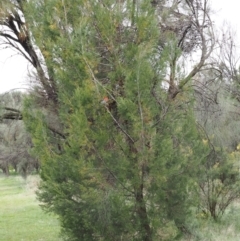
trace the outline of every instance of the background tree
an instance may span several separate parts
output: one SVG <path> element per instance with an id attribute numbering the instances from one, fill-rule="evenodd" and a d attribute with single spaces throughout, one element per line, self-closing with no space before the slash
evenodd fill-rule
<path id="1" fill-rule="evenodd" d="M 29 77 L 30 82 L 32 82 L 32 90 L 30 87 L 28 92 L 32 97 L 36 105 L 36 108 L 40 108 L 49 118 L 49 129 L 57 135 L 62 135 L 60 126 L 52 123 L 56 123 L 58 107 L 57 102 L 57 90 L 54 76 L 54 72 L 48 59 L 50 58 L 45 49 L 44 45 L 37 43 L 34 34 L 29 29 L 25 16 L 26 12 L 23 6 L 27 3 L 25 0 L 3 0 L 0 4 L 0 27 L 1 47 L 14 49 L 18 53 L 25 57 L 34 69 Z M 3 117 L 4 118 L 18 118 L 18 114 L 13 110 L 5 109 L 7 111 Z M 29 21 L 33 21 L 30 18 Z"/>
<path id="2" fill-rule="evenodd" d="M 38 97 L 42 97 L 42 104 L 56 103 L 57 93 L 54 82 L 54 77 L 50 73 L 50 66 L 47 66 L 42 55 L 44 52 L 43 50 L 38 48 L 32 35 L 29 31 L 25 18 L 25 14 L 23 6 L 26 1 L 24 0 L 3 0 L 0 4 L 0 32 L 1 40 L 3 41 L 2 46 L 4 48 L 11 48 L 15 50 L 22 55 L 29 61 L 36 71 L 35 77 L 37 80 L 35 87 L 35 91 L 38 93 Z"/>
<path id="3" fill-rule="evenodd" d="M 12 168 L 17 172 L 22 174 L 25 177 L 34 170 L 38 170 L 39 166 L 37 159 L 30 156 L 30 150 L 32 146 L 30 135 L 26 131 L 22 118 L 21 111 L 22 111 L 23 97 L 24 95 L 20 92 L 14 92 L 0 95 L 0 107 L 5 106 L 1 109 L 1 117 L 3 118 L 0 124 L 0 134 L 1 138 L 0 147 L 1 152 L 0 156 L 1 164 L 1 168 L 5 174 L 9 175 L 9 169 Z"/>
<path id="4" fill-rule="evenodd" d="M 238 199 L 240 194 L 239 183 L 239 166 L 238 161 L 239 155 L 238 151 L 239 139 L 239 120 L 238 105 L 231 92 L 231 78 L 223 74 L 224 69 L 220 70 L 216 69 L 203 72 L 201 74 L 195 82 L 195 89 L 196 101 L 195 112 L 202 134 L 203 141 L 209 149 L 209 153 L 203 162 L 201 177 L 199 181 L 200 195 L 200 206 L 202 211 L 207 215 L 211 215 L 215 220 L 221 217 L 228 206 Z"/>

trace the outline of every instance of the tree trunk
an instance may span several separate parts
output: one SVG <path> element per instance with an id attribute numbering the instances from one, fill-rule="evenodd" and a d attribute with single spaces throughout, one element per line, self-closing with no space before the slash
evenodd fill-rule
<path id="1" fill-rule="evenodd" d="M 3 172 L 6 176 L 9 176 L 9 168 L 7 164 L 6 166 L 2 167 L 1 168 Z"/>
<path id="2" fill-rule="evenodd" d="M 138 188 L 137 187 L 135 198 L 136 198 L 137 208 L 137 213 L 140 220 L 142 236 L 142 240 L 145 241 L 152 241 L 152 235 L 151 228 L 149 222 L 149 218 L 148 220 L 146 205 L 144 201 L 143 192 L 143 184 L 142 182 Z"/>

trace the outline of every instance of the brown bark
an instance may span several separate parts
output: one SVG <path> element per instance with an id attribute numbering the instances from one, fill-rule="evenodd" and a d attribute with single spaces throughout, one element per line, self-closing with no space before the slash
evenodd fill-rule
<path id="1" fill-rule="evenodd" d="M 145 169 L 144 171 L 145 167 L 143 166 L 142 165 L 141 178 L 141 183 L 137 187 L 135 191 L 136 192 L 135 197 L 137 206 L 137 210 L 136 211 L 138 216 L 140 220 L 141 227 L 142 239 L 144 241 L 152 241 L 152 231 L 150 226 L 150 222 L 148 218 L 146 204 L 144 199 L 143 190 L 144 192 L 143 180 Z"/>
<path id="2" fill-rule="evenodd" d="M 21 111 L 18 110 L 13 108 L 5 107 L 4 108 L 5 110 L 10 112 L 8 112 L 4 113 L 1 117 L 0 115 L 0 121 L 5 120 L 23 120 L 23 117 Z M 55 134 L 59 136 L 64 139 L 66 138 L 66 135 L 61 132 L 60 130 L 53 126 L 54 125 L 49 124 L 48 127 L 49 130 L 51 131 Z"/>
<path id="3" fill-rule="evenodd" d="M 142 183 L 137 187 L 135 197 L 137 206 L 137 210 L 136 210 L 141 223 L 142 239 L 144 241 L 152 241 L 152 233 L 148 217 L 147 212 L 146 205 L 144 200 L 143 189 L 143 183 Z"/>
<path id="4" fill-rule="evenodd" d="M 0 36 L 1 36 L 5 39 L 5 43 L 11 47 L 17 49 L 17 51 L 21 53 L 33 66 L 36 69 L 40 84 L 44 91 L 42 92 L 46 95 L 44 96 L 49 102 L 49 100 L 55 104 L 57 104 L 57 90 L 56 86 L 55 81 L 52 76 L 47 77 L 48 70 L 45 72 L 42 67 L 40 59 L 33 45 L 27 25 L 21 19 L 19 12 L 20 10 L 24 14 L 22 6 L 22 1 L 18 1 L 18 12 L 17 10 L 10 13 L 7 18 L 0 20 L 0 24 L 9 30 L 0 32 Z M 12 34 L 8 34 L 9 31 Z M 18 27 L 17 29 L 16 24 Z"/>

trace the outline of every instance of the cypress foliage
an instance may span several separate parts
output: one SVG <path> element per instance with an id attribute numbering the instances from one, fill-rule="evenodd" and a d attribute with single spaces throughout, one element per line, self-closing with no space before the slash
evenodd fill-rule
<path id="1" fill-rule="evenodd" d="M 197 171 L 202 149 L 199 139 L 188 94 L 181 93 L 174 100 L 170 100 L 164 88 L 164 77 L 167 73 L 165 62 L 169 56 L 159 48 L 159 34 L 158 19 L 154 9 L 148 1 L 86 1 L 82 0 L 70 1 L 51 0 L 35 2 L 31 1 L 26 4 L 29 20 L 32 15 L 34 20 L 30 26 L 36 41 L 43 53 L 45 62 L 51 67 L 51 73 L 57 81 L 58 99 L 58 106 L 49 105 L 47 109 L 38 110 L 30 97 L 25 103 L 24 121 L 33 138 L 34 152 L 41 161 L 41 176 L 42 180 L 38 196 L 45 209 L 59 215 L 62 227 L 67 240 L 138 240 L 145 241 L 173 239 L 183 225 L 188 210 L 190 189 Z M 49 113 L 50 109 L 55 115 L 55 129 L 61 129 L 61 134 L 48 127 L 53 121 Z M 170 233 L 166 228 L 170 223 L 172 228 Z"/>

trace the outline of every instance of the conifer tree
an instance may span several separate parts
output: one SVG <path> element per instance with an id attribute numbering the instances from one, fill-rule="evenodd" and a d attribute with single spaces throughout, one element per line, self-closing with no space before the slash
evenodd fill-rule
<path id="1" fill-rule="evenodd" d="M 195 124 L 191 100 L 191 88 L 185 92 L 178 90 L 174 93 L 165 89 L 169 61 L 173 56 L 174 64 L 171 69 L 172 77 L 177 75 L 177 61 L 182 51 L 174 34 L 167 35 L 166 46 L 159 43 L 161 34 L 157 12 L 153 4 L 147 1 L 88 1 L 82 0 L 70 1 L 50 0 L 48 1 L 29 1 L 25 6 L 29 25 L 36 42 L 44 52 L 45 60 L 55 78 L 58 92 L 57 119 L 50 119 L 48 110 L 37 108 L 37 104 L 30 98 L 25 102 L 24 120 L 33 139 L 35 153 L 41 161 L 41 175 L 42 181 L 38 195 L 45 209 L 59 215 L 63 231 L 68 240 L 142 240 L 146 241 L 163 240 L 165 236 L 172 240 L 184 224 L 190 200 L 188 191 L 194 179 L 203 148 Z M 56 129 L 61 129 L 61 132 L 51 131 L 49 121 L 55 124 Z M 191 76 L 189 76 L 180 87 L 185 87 Z M 170 233 L 164 228 L 170 224 L 172 228 Z M 170 84 L 174 84 L 173 78 Z"/>

